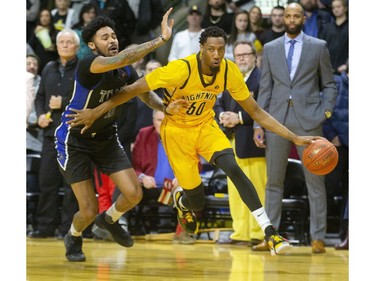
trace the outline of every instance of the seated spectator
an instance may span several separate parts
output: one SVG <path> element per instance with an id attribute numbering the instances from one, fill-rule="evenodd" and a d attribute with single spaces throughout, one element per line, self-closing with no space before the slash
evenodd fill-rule
<path id="1" fill-rule="evenodd" d="M 246 41 L 251 42 L 254 44 L 257 53 L 261 52 L 262 46 L 254 33 L 250 29 L 250 22 L 248 12 L 242 10 L 238 10 L 234 15 L 233 26 L 232 24 L 231 32 L 229 36 L 225 54 L 225 58 L 235 61 L 233 54 L 233 47 L 236 41 Z"/>
<path id="2" fill-rule="evenodd" d="M 71 7 L 74 11 L 73 20 L 74 23 L 78 23 L 79 21 L 79 17 L 81 10 L 84 5 L 89 3 L 91 1 L 89 0 L 71 0 L 70 9 Z"/>
<path id="3" fill-rule="evenodd" d="M 37 93 L 41 77 L 38 73 L 40 62 L 40 58 L 33 54 L 26 54 L 26 71 L 32 75 L 33 80 L 32 78 L 33 95 L 28 97 L 27 104 L 28 111 L 27 115 L 26 146 L 27 152 L 32 153 L 40 153 L 42 150 L 42 143 L 43 139 L 42 132 L 41 128 L 37 125 L 37 118 L 34 104 L 36 93 Z"/>
<path id="4" fill-rule="evenodd" d="M 65 28 L 72 28 L 72 26 L 77 22 L 74 22 L 75 18 L 75 10 L 71 8 L 70 7 L 70 0 L 55 0 L 55 7 L 51 12 L 52 16 L 52 20 L 54 27 L 57 31 L 61 31 Z"/>
<path id="5" fill-rule="evenodd" d="M 80 47 L 77 54 L 78 58 L 81 59 L 92 52 L 91 51 L 90 49 L 87 45 L 82 39 L 82 31 L 85 26 L 89 23 L 97 16 L 97 12 L 96 8 L 97 7 L 92 4 L 85 4 L 80 11 L 79 16 L 79 21 L 72 27 L 74 31 L 78 34 L 81 40 L 80 43 Z"/>
<path id="6" fill-rule="evenodd" d="M 176 59 L 180 59 L 192 54 L 199 52 L 200 48 L 200 42 L 199 44 L 200 35 L 203 30 L 201 26 L 202 20 L 202 14 L 197 5 L 193 5 L 189 10 L 186 20 L 188 24 L 188 28 L 176 33 L 173 39 L 171 47 L 168 58 L 168 62 Z"/>
<path id="7" fill-rule="evenodd" d="M 254 6 L 251 7 L 249 11 L 249 15 L 251 30 L 256 36 L 258 40 L 264 31 L 263 24 L 263 17 L 262 12 L 260 7 L 254 5 Z"/>
<path id="8" fill-rule="evenodd" d="M 319 8 L 318 4 L 318 0 L 299 0 L 299 4 L 304 8 L 306 19 L 302 31 L 306 34 L 316 38 L 321 38 L 321 35 L 326 26 L 333 21 L 332 15 L 328 11 Z"/>
<path id="9" fill-rule="evenodd" d="M 143 198 L 140 204 L 142 204 L 148 198 L 152 197 L 157 200 L 162 190 L 164 183 L 164 179 L 167 178 L 172 179 L 173 188 L 179 186 L 178 181 L 175 177 L 171 168 L 160 139 L 160 126 L 164 118 L 164 112 L 153 110 L 153 125 L 151 126 L 145 127 L 140 130 L 135 141 L 132 153 L 132 163 L 138 177 L 139 181 L 142 185 L 143 193 Z M 194 239 L 180 228 L 178 224 L 173 241 L 179 243 L 189 244 L 194 243 Z"/>
<path id="10" fill-rule="evenodd" d="M 34 52 L 40 59 L 40 63 L 38 73 L 40 75 L 45 65 L 50 61 L 56 60 L 58 58 L 58 54 L 56 48 L 56 37 L 57 33 L 53 26 L 51 13 L 48 9 L 44 9 L 40 11 L 36 27 L 28 42 L 30 46 Z"/>
<path id="11" fill-rule="evenodd" d="M 36 55 L 30 53 L 26 55 L 26 63 L 27 83 L 26 110 L 27 108 L 26 117 L 26 154 L 33 154 L 40 155 L 42 148 L 42 143 L 43 139 L 42 132 L 37 123 L 37 118 L 34 104 L 36 93 L 38 89 L 41 78 L 38 74 L 39 63 L 40 61 Z M 39 178 L 37 170 L 37 167 L 32 173 L 26 172 L 26 188 L 27 192 L 33 192 L 35 193 L 40 192 L 39 185 Z M 28 228 L 28 232 L 33 230 L 36 225 L 33 214 L 30 222 L 31 228 Z M 32 212 L 36 209 L 36 204 Z"/>
<path id="12" fill-rule="evenodd" d="M 228 12 L 232 12 L 234 13 L 241 9 L 247 11 L 249 11 L 250 8 L 255 5 L 254 0 L 226 0 L 227 4 L 227 8 Z"/>
<path id="13" fill-rule="evenodd" d="M 206 28 L 210 26 L 216 26 L 221 28 L 228 34 L 230 33 L 233 20 L 233 13 L 229 13 L 227 12 L 227 8 L 225 0 L 207 0 L 206 12 L 203 16 L 202 27 Z"/>
<path id="14" fill-rule="evenodd" d="M 262 45 L 264 45 L 269 42 L 284 35 L 285 33 L 285 29 L 283 21 L 283 17 L 285 8 L 282 6 L 276 6 L 272 8 L 270 17 L 271 21 L 271 27 L 265 30 L 261 35 L 259 39 Z"/>
<path id="15" fill-rule="evenodd" d="M 36 24 L 38 16 L 40 9 L 40 1 L 38 0 L 26 0 L 26 9 L 27 7 L 26 14 L 27 21 L 26 24 L 26 40 L 28 41 L 30 38 L 36 26 Z"/>

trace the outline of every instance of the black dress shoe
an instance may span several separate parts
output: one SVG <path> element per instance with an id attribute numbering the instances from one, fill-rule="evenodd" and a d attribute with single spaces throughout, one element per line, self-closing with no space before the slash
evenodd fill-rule
<path id="1" fill-rule="evenodd" d="M 234 245 L 245 246 L 249 246 L 249 241 L 236 240 L 234 239 L 229 238 L 225 240 L 219 240 L 215 243 L 222 245 Z"/>
<path id="2" fill-rule="evenodd" d="M 31 231 L 28 235 L 28 237 L 33 238 L 43 238 L 54 237 L 54 233 L 42 232 L 44 231 L 37 230 L 33 230 L 35 231 Z"/>

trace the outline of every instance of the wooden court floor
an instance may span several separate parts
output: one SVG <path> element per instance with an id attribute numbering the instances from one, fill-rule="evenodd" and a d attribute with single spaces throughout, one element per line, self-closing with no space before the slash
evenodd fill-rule
<path id="1" fill-rule="evenodd" d="M 50 239 L 34 239 L 26 238 L 26 275 L 28 281 L 76 281 L 97 280 L 103 281 L 124 280 L 137 281 L 141 280 L 170 281 L 185 281 L 197 280 L 222 281 L 226 280 L 235 281 L 341 281 L 348 280 L 349 251 L 338 251 L 331 247 L 327 247 L 327 254 L 311 255 L 311 247 L 295 246 L 290 254 L 282 256 L 272 256 L 267 252 L 252 252 L 249 247 L 233 246 L 220 246 L 210 241 L 203 241 L 199 240 L 193 245 L 174 244 L 170 241 L 158 241 L 136 240 L 134 246 L 130 248 L 121 247 L 115 242 L 90 239 L 84 239 L 83 250 L 86 256 L 86 262 L 68 262 L 65 258 L 65 249 L 62 240 Z"/>

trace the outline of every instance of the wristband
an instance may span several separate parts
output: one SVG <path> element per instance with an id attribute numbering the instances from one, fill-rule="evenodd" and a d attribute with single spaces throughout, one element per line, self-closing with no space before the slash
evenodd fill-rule
<path id="1" fill-rule="evenodd" d="M 158 36 L 161 38 L 163 42 L 167 43 L 167 41 L 162 35 Z"/>
<path id="2" fill-rule="evenodd" d="M 242 113 L 240 110 L 238 113 L 238 117 L 241 125 L 243 125 L 244 121 L 243 123 L 242 114 Z"/>

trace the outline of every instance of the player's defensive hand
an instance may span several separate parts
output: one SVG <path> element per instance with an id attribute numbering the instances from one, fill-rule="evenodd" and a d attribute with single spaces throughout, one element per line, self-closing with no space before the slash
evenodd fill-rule
<path id="1" fill-rule="evenodd" d="M 172 28 L 174 24 L 174 19 L 169 19 L 169 16 L 173 10 L 172 6 L 171 8 L 167 9 L 169 10 L 164 14 L 161 24 L 161 34 L 165 40 L 169 40 L 172 35 Z"/>
<path id="2" fill-rule="evenodd" d="M 65 123 L 69 124 L 72 127 L 80 126 L 82 125 L 84 126 L 82 130 L 81 129 L 81 134 L 83 134 L 86 130 L 90 128 L 96 119 L 92 109 L 85 109 L 79 110 L 71 108 L 69 108 L 69 110 L 75 112 L 71 114 L 66 114 L 66 116 L 71 118 L 73 118 Z"/>

